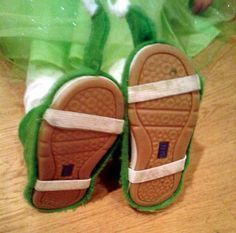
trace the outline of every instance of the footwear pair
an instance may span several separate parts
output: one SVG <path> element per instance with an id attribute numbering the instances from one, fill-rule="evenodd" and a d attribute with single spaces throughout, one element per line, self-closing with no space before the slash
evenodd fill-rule
<path id="1" fill-rule="evenodd" d="M 40 209 L 52 210 L 73 208 L 87 202 L 92 194 L 96 178 L 122 139 L 122 154 L 121 183 L 124 194 L 131 206 L 141 211 L 153 211 L 164 207 L 171 203 L 180 191 L 184 171 L 188 163 L 190 143 L 194 128 L 196 124 L 202 86 L 202 80 L 195 72 L 186 56 L 173 46 L 157 42 L 151 21 L 147 18 L 139 8 L 131 7 L 125 17 L 130 27 L 135 47 L 135 51 L 128 58 L 123 75 L 123 79 L 121 88 L 111 76 L 101 71 L 102 53 L 107 37 L 107 33 L 96 32 L 96 25 L 103 23 L 103 27 L 108 29 L 109 21 L 101 4 L 92 19 L 92 31 L 91 36 L 84 59 L 84 67 L 78 72 L 61 78 L 40 105 L 29 112 L 22 120 L 19 131 L 20 138 L 24 146 L 25 159 L 28 169 L 28 182 L 25 192 L 25 196 L 29 203 Z"/>

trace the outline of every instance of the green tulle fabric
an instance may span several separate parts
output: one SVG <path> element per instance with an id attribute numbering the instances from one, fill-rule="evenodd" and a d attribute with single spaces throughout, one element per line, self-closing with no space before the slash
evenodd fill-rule
<path id="1" fill-rule="evenodd" d="M 221 25 L 230 20 L 235 16 L 236 2 L 235 0 L 224 1 L 218 0 L 213 1 L 213 5 L 199 15 L 194 15 L 190 9 L 192 3 L 185 0 L 160 0 L 156 1 L 148 0 L 147 1 L 131 0 L 132 3 L 140 7 L 155 24 L 158 40 L 162 40 L 174 45 L 185 52 L 189 57 L 193 57 L 209 45 L 216 37 L 226 33 L 227 29 L 223 29 Z"/>
<path id="2" fill-rule="evenodd" d="M 12 60 L 16 64 L 26 69 L 29 62 L 52 65 L 64 71 L 65 73 L 80 69 L 81 64 L 84 56 L 84 49 L 89 37 L 91 26 L 91 22 L 90 17 L 81 1 L 71 0 L 69 4 L 67 0 L 0 0 L 0 46 L 2 55 Z M 190 5 L 189 1 L 183 0 L 160 0 L 156 1 L 148 0 L 143 1 L 137 0 L 131 0 L 131 5 L 138 5 L 154 23 L 156 28 L 157 38 L 168 42 L 183 50 L 188 56 L 192 57 L 196 55 L 205 48 L 218 36 L 225 35 L 224 40 L 236 31 L 233 26 L 228 26 L 226 22 L 230 21 L 235 16 L 236 0 L 215 0 L 213 5 L 206 11 L 198 15 L 194 15 L 190 9 Z M 125 17 L 119 18 L 114 15 L 109 11 L 106 0 L 101 0 L 108 13 L 111 25 L 110 34 L 104 49 L 103 70 L 107 71 L 111 65 L 121 58 L 126 58 L 133 48 L 132 38 Z"/>
<path id="3" fill-rule="evenodd" d="M 0 2 L 0 46 L 4 55 L 9 58 L 14 60 L 14 62 L 21 65 L 26 69 L 28 62 L 35 63 L 44 63 L 53 65 L 65 71 L 70 70 L 79 66 L 83 57 L 84 48 L 85 44 L 89 37 L 91 22 L 89 15 L 86 12 L 81 2 L 76 0 L 71 0 L 69 5 L 67 0 L 56 0 L 52 1 L 46 0 L 4 0 Z"/>

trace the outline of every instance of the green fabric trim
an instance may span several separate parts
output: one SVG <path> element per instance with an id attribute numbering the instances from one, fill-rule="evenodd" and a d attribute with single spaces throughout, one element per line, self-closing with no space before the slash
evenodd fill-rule
<path id="1" fill-rule="evenodd" d="M 130 30 L 132 34 L 133 42 L 135 47 L 145 42 L 150 41 L 156 40 L 156 35 L 155 26 L 153 22 L 149 19 L 139 7 L 135 6 L 130 6 L 128 13 L 126 15 L 126 19 L 130 28 Z"/>
<path id="2" fill-rule="evenodd" d="M 189 1 L 188 5 L 191 10 L 194 2 L 194 0 L 189 0 Z"/>
<path id="3" fill-rule="evenodd" d="M 102 72 L 91 71 L 85 68 L 80 72 L 75 72 L 71 74 L 60 79 L 55 85 L 48 95 L 43 99 L 41 105 L 31 110 L 23 119 L 20 124 L 19 129 L 19 137 L 24 147 L 24 156 L 27 167 L 28 175 L 28 182 L 24 192 L 24 196 L 28 203 L 34 207 L 32 200 L 32 192 L 34 188 L 37 177 L 37 172 L 38 168 L 37 163 L 37 147 L 39 130 L 45 111 L 49 108 L 56 93 L 61 86 L 67 82 L 75 78 L 81 77 L 86 75 L 97 76 L 102 76 L 106 77 L 111 80 L 119 87 L 118 83 L 110 76 Z M 56 212 L 75 208 L 83 204 L 89 200 L 93 192 L 95 180 L 97 176 L 113 153 L 119 143 L 121 137 L 119 136 L 116 141 L 100 162 L 96 167 L 93 172 L 91 176 L 91 184 L 83 198 L 78 202 L 70 206 L 64 208 L 53 210 L 39 209 L 47 212 Z"/>
<path id="4" fill-rule="evenodd" d="M 131 199 L 128 186 L 129 186 L 128 176 L 129 158 L 130 153 L 129 140 L 129 132 L 128 111 L 128 107 L 126 106 L 125 119 L 125 123 L 122 142 L 121 163 L 121 181 L 123 193 L 129 204 L 134 208 L 140 211 L 151 212 L 162 209 L 166 207 L 172 203 L 176 199 L 179 194 L 182 187 L 184 174 L 188 165 L 189 165 L 192 136 L 186 152 L 187 157 L 184 170 L 182 173 L 180 181 L 178 186 L 176 190 L 171 197 L 161 203 L 157 205 L 151 206 L 142 206 L 137 204 Z M 128 103 L 128 83 L 130 66 L 132 62 L 134 57 L 139 50 L 144 47 L 152 44 L 157 43 L 168 44 L 161 41 L 153 41 L 151 42 L 143 43 L 136 48 L 130 55 L 127 60 L 123 75 L 122 82 L 122 90 L 125 98 L 125 102 Z M 201 75 L 199 75 L 201 84 L 201 89 L 200 94 L 202 99 L 204 87 L 204 81 Z"/>
<path id="5" fill-rule="evenodd" d="M 89 67 L 93 69 L 94 70 L 100 70 L 103 58 L 103 52 L 108 36 L 110 28 L 110 24 L 109 19 L 103 7 L 100 2 L 97 2 L 98 5 L 99 3 L 99 7 L 96 13 L 92 18 L 91 32 L 90 36 L 89 41 L 85 49 L 84 56 L 84 65 Z"/>

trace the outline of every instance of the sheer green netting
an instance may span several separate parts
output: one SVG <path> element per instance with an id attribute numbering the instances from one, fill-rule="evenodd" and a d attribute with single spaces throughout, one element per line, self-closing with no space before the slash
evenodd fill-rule
<path id="1" fill-rule="evenodd" d="M 2 53 L 8 58 L 13 59 L 15 63 L 16 63 L 26 69 L 28 62 L 44 63 L 53 65 L 65 71 L 79 67 L 84 54 L 84 47 L 89 38 L 91 20 L 84 7 L 81 1 L 71 0 L 69 4 L 67 0 L 55 0 L 51 1 L 47 0 L 0 0 L 0 42 Z"/>
<path id="2" fill-rule="evenodd" d="M 91 26 L 91 20 L 81 1 L 71 0 L 69 4 L 67 0 L 0 0 L 0 45 L 3 55 L 12 60 L 16 64 L 26 69 L 28 63 L 36 63 L 52 65 L 66 72 L 76 69 L 79 69 L 84 55 L 84 48 L 89 38 Z M 235 17 L 236 0 L 215 0 L 213 5 L 206 11 L 198 15 L 194 15 L 190 9 L 188 0 L 160 0 L 156 1 L 150 0 L 143 1 L 137 0 L 131 0 L 131 5 L 138 5 L 154 23 L 157 31 L 157 38 L 172 44 L 185 51 L 188 56 L 192 57 L 196 55 L 205 48 L 217 37 L 224 43 L 235 31 L 235 22 L 231 20 Z M 125 18 L 119 18 L 109 12 L 106 0 L 101 0 L 107 11 L 111 22 L 110 34 L 104 52 L 103 68 L 106 72 L 110 66 L 116 61 L 123 57 L 127 57 L 129 53 L 133 49 L 132 40 Z M 210 53 L 208 59 L 212 59 L 214 53 Z M 217 51 L 218 47 L 214 49 Z"/>
<path id="3" fill-rule="evenodd" d="M 193 14 L 190 8 L 192 4 L 185 0 L 161 0 L 155 1 L 149 0 L 143 1 L 135 0 L 131 0 L 132 3 L 137 5 L 144 10 L 147 16 L 149 16 L 155 24 L 157 33 L 157 38 L 172 44 L 181 49 L 190 57 L 192 57 L 196 55 L 205 48 L 218 36 L 224 35 L 224 42 L 231 34 L 236 32 L 236 26 L 230 34 L 230 23 L 225 23 L 235 18 L 236 0 L 214 0 L 212 5 L 204 12 L 199 15 Z"/>

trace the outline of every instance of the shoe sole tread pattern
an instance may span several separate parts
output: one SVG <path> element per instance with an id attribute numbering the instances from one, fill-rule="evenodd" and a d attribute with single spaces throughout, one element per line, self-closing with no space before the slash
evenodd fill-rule
<path id="1" fill-rule="evenodd" d="M 141 170 L 159 166 L 181 159 L 184 157 L 194 128 L 196 124 L 200 99 L 200 93 L 197 91 L 188 93 L 147 101 L 129 104 L 128 112 L 131 130 L 137 146 L 137 159 L 134 170 Z M 190 63 L 183 54 L 173 47 L 168 45 L 155 44 L 150 46 L 145 47 L 138 52 L 133 61 L 130 69 L 129 82 L 129 86 L 131 86 L 148 83 L 177 78 L 194 74 L 195 72 Z M 129 190 L 132 200 L 136 203 L 142 206 L 151 206 L 159 204 L 169 198 L 175 191 L 179 183 L 181 176 L 181 172 L 176 174 L 138 184 L 130 184 Z M 161 144 L 168 144 L 168 149 L 167 154 L 163 157 L 158 157 L 158 152 L 160 149 Z"/>
<path id="2" fill-rule="evenodd" d="M 88 130 L 72 129 L 65 129 L 56 127 L 49 125 L 44 119 L 40 128 L 37 152 L 38 166 L 38 179 L 43 180 L 58 180 L 89 179 L 94 169 L 116 140 L 118 135 Z M 82 79 L 70 86 L 64 89 L 60 95 L 53 103 L 51 108 L 59 110 L 69 111 L 122 119 L 123 117 L 123 97 L 118 87 L 108 79 L 97 77 L 91 77 L 83 80 Z M 84 197 L 86 190 L 69 190 L 65 191 L 34 191 L 33 196 L 33 203 L 37 208 L 50 209 L 64 208 L 77 202 Z"/>

